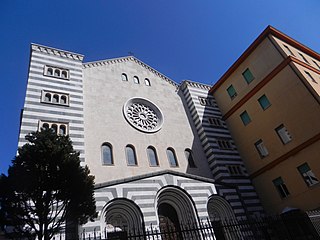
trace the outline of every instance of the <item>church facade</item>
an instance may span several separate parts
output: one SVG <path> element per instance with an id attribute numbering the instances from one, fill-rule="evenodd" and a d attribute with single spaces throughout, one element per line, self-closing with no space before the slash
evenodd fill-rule
<path id="1" fill-rule="evenodd" d="M 191 223 L 196 224 L 205 219 L 244 218 L 263 214 L 263 210 L 255 190 L 214 97 L 209 94 L 210 86 L 186 80 L 179 84 L 164 75 L 135 57 L 131 56 L 94 62 L 83 62 L 83 55 L 32 43 L 25 102 L 21 118 L 19 146 L 26 144 L 25 135 L 43 128 L 53 128 L 58 134 L 69 135 L 73 143 L 74 149 L 80 152 L 80 158 L 83 165 L 87 165 L 95 178 L 95 193 L 98 215 L 94 222 L 88 222 L 85 226 L 80 226 L 79 231 L 102 231 L 116 227 L 141 230 L 151 226 L 159 227 L 164 220 L 174 226 Z"/>

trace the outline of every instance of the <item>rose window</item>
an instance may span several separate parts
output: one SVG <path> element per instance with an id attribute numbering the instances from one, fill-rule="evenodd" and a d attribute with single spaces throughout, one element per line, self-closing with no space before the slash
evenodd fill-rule
<path id="1" fill-rule="evenodd" d="M 157 106 L 145 99 L 139 98 L 134 98 L 129 100 L 128 100 L 124 106 L 123 110 L 126 120 L 135 128 L 144 132 L 154 132 L 158 131 L 161 127 L 162 126 L 163 118 L 162 114 L 160 110 Z"/>

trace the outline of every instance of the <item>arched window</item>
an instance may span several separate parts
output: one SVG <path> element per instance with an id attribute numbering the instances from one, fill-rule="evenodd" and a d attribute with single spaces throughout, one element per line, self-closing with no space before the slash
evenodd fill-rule
<path id="1" fill-rule="evenodd" d="M 113 165 L 113 160 L 112 145 L 108 143 L 104 143 L 101 148 L 102 156 L 102 164 L 105 165 Z"/>
<path id="2" fill-rule="evenodd" d="M 150 81 L 149 79 L 145 78 L 145 85 L 147 86 L 151 86 Z"/>
<path id="3" fill-rule="evenodd" d="M 150 166 L 159 166 L 158 157 L 157 159 L 156 149 L 154 147 L 150 146 L 147 149 L 147 153 L 149 161 Z"/>
<path id="4" fill-rule="evenodd" d="M 55 69 L 54 74 L 54 76 L 59 77 L 60 77 L 60 70 L 59 69 Z"/>
<path id="5" fill-rule="evenodd" d="M 51 68 L 47 68 L 47 75 L 53 76 L 51 75 L 53 75 L 53 69 Z"/>
<path id="6" fill-rule="evenodd" d="M 52 128 L 55 133 L 57 133 L 57 130 L 58 128 L 56 124 L 52 124 L 51 128 Z"/>
<path id="7" fill-rule="evenodd" d="M 49 124 L 47 123 L 43 123 L 42 126 L 42 128 L 46 130 L 49 129 Z"/>
<path id="8" fill-rule="evenodd" d="M 178 165 L 177 159 L 175 153 L 174 149 L 173 148 L 169 148 L 166 150 L 169 163 L 171 167 L 177 167 Z"/>
<path id="9" fill-rule="evenodd" d="M 59 103 L 59 95 L 55 94 L 54 96 L 53 94 L 53 101 L 51 102 L 55 103 Z"/>
<path id="10" fill-rule="evenodd" d="M 127 75 L 125 73 L 121 73 L 123 74 L 121 75 L 122 81 L 128 81 Z"/>
<path id="11" fill-rule="evenodd" d="M 139 83 L 139 79 L 136 75 L 135 77 L 134 75 L 133 80 L 135 84 L 139 84 L 140 82 Z"/>
<path id="12" fill-rule="evenodd" d="M 51 102 L 51 94 L 50 93 L 46 93 L 45 96 L 45 102 Z"/>
<path id="13" fill-rule="evenodd" d="M 133 146 L 131 145 L 127 145 L 126 148 L 126 155 L 127 163 L 129 166 L 133 166 L 137 165 L 137 162 L 135 150 Z"/>
<path id="14" fill-rule="evenodd" d="M 67 97 L 63 95 L 62 97 L 61 95 L 61 104 L 67 104 Z"/>
<path id="15" fill-rule="evenodd" d="M 59 134 L 62 135 L 66 135 L 66 126 L 64 125 L 60 125 L 59 130 Z"/>
<path id="16" fill-rule="evenodd" d="M 65 71 L 62 71 L 61 76 L 62 74 L 62 78 L 66 78 L 67 80 L 68 76 L 67 71 L 63 70 Z"/>
<path id="17" fill-rule="evenodd" d="M 193 154 L 191 149 L 185 149 L 185 155 L 188 162 L 188 166 L 191 168 L 196 168 L 195 162 L 194 161 Z"/>

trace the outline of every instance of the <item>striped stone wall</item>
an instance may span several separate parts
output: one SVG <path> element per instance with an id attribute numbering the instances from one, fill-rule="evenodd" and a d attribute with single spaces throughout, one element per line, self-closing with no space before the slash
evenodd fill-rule
<path id="1" fill-rule="evenodd" d="M 222 119 L 221 113 L 213 97 L 208 94 L 209 86 L 184 80 L 180 87 L 188 113 L 193 122 L 194 127 L 201 142 L 208 162 L 213 175 L 213 179 L 218 183 L 223 183 L 217 187 L 218 194 L 223 197 L 229 202 L 233 209 L 236 217 L 245 217 L 249 215 L 264 213 L 260 202 L 243 163 L 228 129 L 225 122 Z M 210 122 L 209 118 L 219 119 L 219 123 L 215 125 Z"/>
<path id="2" fill-rule="evenodd" d="M 73 143 L 74 149 L 80 152 L 80 159 L 84 162 L 84 136 L 83 113 L 83 91 L 82 82 L 83 80 L 82 65 L 83 56 L 81 55 L 38 45 L 32 43 L 27 87 L 21 122 L 19 140 L 18 146 L 20 147 L 26 143 L 25 135 L 31 132 L 39 129 L 39 122 L 63 123 L 68 126 L 68 132 Z M 64 94 L 69 97 L 69 106 L 63 105 L 46 103 L 42 101 L 43 97 L 43 91 Z M 65 69 L 69 71 L 68 79 L 63 79 L 51 76 L 45 76 L 45 67 L 48 66 Z"/>
<path id="3" fill-rule="evenodd" d="M 171 171 L 162 171 L 159 172 L 116 181 L 109 182 L 105 184 L 100 184 L 96 186 L 95 195 L 98 216 L 94 222 L 89 222 L 82 226 L 82 231 L 89 232 L 96 230 L 103 230 L 105 226 L 105 209 L 109 201 L 119 198 L 125 198 L 134 202 L 140 209 L 143 215 L 144 223 L 147 228 L 149 225 L 158 226 L 157 205 L 157 195 L 160 190 L 169 186 L 184 190 L 190 198 L 195 209 L 195 217 L 199 220 L 208 218 L 207 208 L 207 204 L 210 196 L 216 194 L 216 188 L 212 180 L 188 174 L 179 173 Z"/>

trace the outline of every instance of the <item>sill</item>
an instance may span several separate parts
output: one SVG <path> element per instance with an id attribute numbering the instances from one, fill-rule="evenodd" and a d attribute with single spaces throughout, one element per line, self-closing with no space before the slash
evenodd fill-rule
<path id="1" fill-rule="evenodd" d="M 71 80 L 70 79 L 70 76 L 69 78 L 65 78 L 52 75 L 48 75 L 44 74 L 44 76 L 53 78 L 62 80 L 67 81 Z"/>
<path id="2" fill-rule="evenodd" d="M 116 166 L 113 164 L 102 164 L 102 166 Z"/>
<path id="3" fill-rule="evenodd" d="M 271 107 L 271 104 L 266 107 L 261 109 L 265 110 L 264 111 Z"/>

